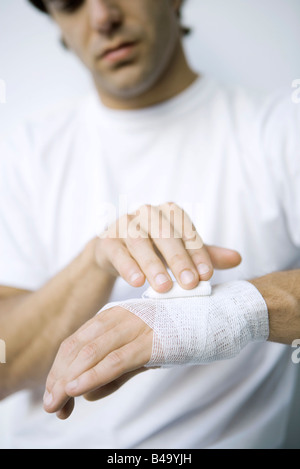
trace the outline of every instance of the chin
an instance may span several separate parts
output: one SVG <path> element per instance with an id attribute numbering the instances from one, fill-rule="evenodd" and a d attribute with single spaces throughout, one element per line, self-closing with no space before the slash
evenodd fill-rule
<path id="1" fill-rule="evenodd" d="M 108 87 L 110 88 L 106 91 L 113 96 L 126 100 L 137 98 L 138 98 L 147 92 L 150 88 L 147 87 L 143 84 L 134 84 L 134 85 L 119 87 Z"/>
<path id="2" fill-rule="evenodd" d="M 117 70 L 114 71 L 115 76 L 106 77 L 100 76 L 96 77 L 96 82 L 103 91 L 111 95 L 125 100 L 130 99 L 137 98 L 146 93 L 152 88 L 154 87 L 159 80 L 160 74 L 152 71 L 145 71 L 138 70 L 133 65 L 129 65 L 123 69 Z"/>

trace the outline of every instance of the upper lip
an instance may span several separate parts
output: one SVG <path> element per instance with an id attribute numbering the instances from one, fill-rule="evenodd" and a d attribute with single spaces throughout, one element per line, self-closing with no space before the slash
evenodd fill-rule
<path id="1" fill-rule="evenodd" d="M 113 45 L 103 49 L 103 50 L 100 54 L 100 58 L 102 58 L 108 54 L 122 47 L 133 45 L 135 44 L 135 41 L 124 41 L 120 42 L 115 45 Z"/>

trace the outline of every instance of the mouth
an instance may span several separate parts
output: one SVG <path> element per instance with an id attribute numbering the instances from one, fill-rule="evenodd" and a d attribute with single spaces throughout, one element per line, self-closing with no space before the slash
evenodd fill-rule
<path id="1" fill-rule="evenodd" d="M 137 42 L 124 42 L 114 46 L 113 46 L 107 49 L 100 55 L 100 59 L 111 63 L 115 63 L 120 61 L 123 60 L 128 60 L 132 55 L 137 45 Z"/>

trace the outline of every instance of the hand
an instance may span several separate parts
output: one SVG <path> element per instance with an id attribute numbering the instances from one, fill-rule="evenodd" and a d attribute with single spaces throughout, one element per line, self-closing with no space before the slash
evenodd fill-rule
<path id="1" fill-rule="evenodd" d="M 116 276 L 120 275 L 130 284 L 137 287 L 143 285 L 147 278 L 151 286 L 159 292 L 167 292 L 172 286 L 172 280 L 167 271 L 168 265 L 181 287 L 191 289 L 197 286 L 200 280 L 209 280 L 213 273 L 213 268 L 222 269 L 235 267 L 240 263 L 241 257 L 236 251 L 212 246 L 204 246 L 200 236 L 185 212 L 175 204 L 165 204 L 158 207 L 144 206 L 133 215 L 127 215 L 116 221 L 96 242 L 96 260 L 101 269 Z M 92 400 L 108 395 L 137 373 L 145 370 L 144 365 L 150 360 L 152 345 L 152 330 L 142 321 L 123 308 L 111 308 L 83 325 L 76 333 L 65 341 L 60 348 L 47 380 L 45 408 L 48 412 L 58 412 L 59 418 L 67 418 L 72 411 L 74 404 L 73 397 L 88 393 L 88 398 Z M 77 380 L 78 387 L 71 389 L 70 382 Z M 50 404 L 49 393 L 53 399 Z M 137 340 L 142 336 L 144 340 Z"/>
<path id="2" fill-rule="evenodd" d="M 143 205 L 136 213 L 123 216 L 114 223 L 97 239 L 95 253 L 97 264 L 105 271 L 115 276 L 119 275 L 132 286 L 141 287 L 147 279 L 152 288 L 159 292 L 165 292 L 171 289 L 173 282 L 167 270 L 168 266 L 181 287 L 187 289 L 195 288 L 201 280 L 209 280 L 213 274 L 213 268 L 224 269 L 235 267 L 242 261 L 240 255 L 235 251 L 218 247 L 204 245 L 192 222 L 188 216 L 180 207 L 173 203 L 167 203 L 159 206 Z"/>
<path id="3" fill-rule="evenodd" d="M 50 413 L 57 412 L 57 416 L 62 419 L 68 418 L 72 413 L 74 406 L 74 397 L 90 393 L 87 397 L 91 400 L 98 399 L 107 395 L 116 390 L 130 378 L 136 374 L 147 370 L 143 366 L 150 360 L 152 348 L 153 332 L 139 317 L 120 307 L 114 307 L 102 312 L 86 323 L 71 336 L 62 343 L 47 379 L 44 401 L 45 410 Z"/>

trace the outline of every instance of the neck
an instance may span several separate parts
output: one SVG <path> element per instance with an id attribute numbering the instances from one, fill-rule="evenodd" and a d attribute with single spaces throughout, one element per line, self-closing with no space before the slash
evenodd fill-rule
<path id="1" fill-rule="evenodd" d="M 179 94 L 190 86 L 199 76 L 190 67 L 187 61 L 182 45 L 180 44 L 177 54 L 175 54 L 167 69 L 154 86 L 142 94 L 128 99 L 124 99 L 105 93 L 97 87 L 98 92 L 103 103 L 107 107 L 112 109 L 127 110 L 141 109 L 155 105 L 170 99 Z"/>

